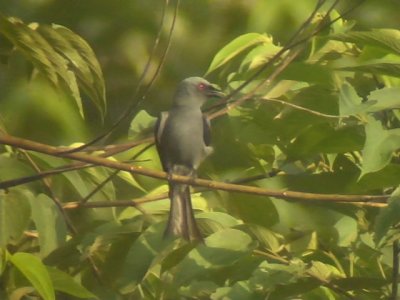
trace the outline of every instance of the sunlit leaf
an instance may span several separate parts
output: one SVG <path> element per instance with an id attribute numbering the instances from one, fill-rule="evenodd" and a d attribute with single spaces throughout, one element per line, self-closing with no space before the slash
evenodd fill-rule
<path id="1" fill-rule="evenodd" d="M 329 264 L 326 264 L 319 261 L 313 261 L 310 268 L 308 269 L 308 273 L 311 274 L 317 278 L 319 278 L 326 281 L 336 277 L 344 277 L 337 268 Z"/>
<path id="2" fill-rule="evenodd" d="M 365 109 L 362 103 L 362 99 L 357 94 L 354 88 L 350 84 L 346 83 L 345 83 L 340 87 L 339 102 L 339 107 L 340 115 L 342 116 L 346 116 L 360 113 L 364 111 L 365 111 Z"/>
<path id="3" fill-rule="evenodd" d="M 363 151 L 362 176 L 368 173 L 379 171 L 389 163 L 393 153 L 395 150 L 400 148 L 400 129 L 393 129 L 387 130 L 383 128 L 380 121 L 369 118 L 367 123 L 365 127 L 366 137 L 365 145 Z"/>
<path id="4" fill-rule="evenodd" d="M 28 253 L 18 252 L 10 257 L 10 261 L 26 278 L 32 285 L 41 296 L 45 300 L 55 300 L 55 293 L 52 281 L 50 275 L 47 270 L 46 266 L 41 262 L 39 258 L 33 255 Z"/>
<path id="5" fill-rule="evenodd" d="M 269 36 L 257 33 L 248 33 L 238 37 L 229 43 L 224 47 L 216 54 L 209 67 L 206 74 L 212 73 L 211 72 L 225 64 L 232 59 L 245 50 L 258 44 L 267 43 L 271 43 L 272 40 Z"/>
<path id="6" fill-rule="evenodd" d="M 262 44 L 257 46 L 248 53 L 241 63 L 241 65 L 239 71 L 249 71 L 254 69 L 264 64 L 270 59 L 279 51 L 283 48 L 273 44 L 272 40 L 271 38 L 270 43 L 267 43 L 266 41 Z"/>
<path id="7" fill-rule="evenodd" d="M 353 218 L 347 216 L 343 216 L 334 226 L 334 227 L 337 231 L 338 236 L 338 240 L 337 245 L 340 247 L 349 247 L 356 239 L 358 235 L 358 230 L 357 221 Z"/>
<path id="8" fill-rule="evenodd" d="M 384 110 L 388 110 L 398 108 L 400 108 L 400 87 L 393 87 L 389 88 L 385 88 L 372 91 L 367 99 L 373 103 L 371 107 L 367 108 L 369 112 L 375 112 Z"/>

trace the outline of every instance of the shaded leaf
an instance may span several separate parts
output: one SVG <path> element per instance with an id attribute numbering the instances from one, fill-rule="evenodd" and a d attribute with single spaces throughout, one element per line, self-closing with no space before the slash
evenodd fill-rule
<path id="1" fill-rule="evenodd" d="M 40 194 L 34 199 L 30 199 L 30 203 L 32 212 L 32 217 L 39 235 L 40 252 L 42 257 L 47 256 L 51 252 L 65 243 L 67 233 L 67 229 L 64 218 L 60 210 L 56 205 L 54 201 L 45 194 Z"/>
<path id="2" fill-rule="evenodd" d="M 249 281 L 250 288 L 255 291 L 262 292 L 270 291 L 274 289 L 278 285 L 293 283 L 303 276 L 306 271 L 306 265 L 300 260 L 296 259 L 291 261 L 289 265 L 269 263 L 266 261 L 262 262 L 254 272 L 252 276 Z"/>
<path id="3" fill-rule="evenodd" d="M 369 31 L 351 31 L 346 33 L 342 33 L 331 35 L 330 34 L 330 38 L 346 42 L 349 42 L 359 44 L 366 44 L 375 46 L 380 47 L 400 55 L 400 31 L 395 29 L 373 29 Z"/>
<path id="4" fill-rule="evenodd" d="M 381 209 L 377 218 L 374 228 L 375 234 L 374 239 L 377 244 L 379 243 L 391 227 L 393 225 L 397 224 L 400 220 L 399 209 L 400 211 L 400 187 L 397 187 L 395 191 L 392 194 L 388 201 L 388 207 Z"/>
<path id="5" fill-rule="evenodd" d="M 370 61 L 365 63 L 338 68 L 339 70 L 350 71 L 355 71 L 368 73 L 375 74 L 390 75 L 388 76 L 400 77 L 400 63 L 396 62 L 390 62 L 378 60 L 374 61 Z"/>
<path id="6" fill-rule="evenodd" d="M 238 300 L 253 300 L 262 299 L 264 298 L 259 295 L 255 295 L 251 290 L 247 281 L 240 281 L 235 283 L 232 287 L 222 287 L 217 289 L 216 292 L 211 295 L 210 299 L 215 300 L 223 300 L 227 299 Z"/>
<path id="7" fill-rule="evenodd" d="M 375 278 L 367 277 L 351 277 L 349 278 L 341 278 L 333 279 L 332 282 L 333 283 L 346 290 L 359 290 L 364 289 L 369 290 L 373 289 L 378 290 L 389 283 L 389 281 L 383 278 L 373 277 Z"/>
<path id="8" fill-rule="evenodd" d="M 78 283 L 68 274 L 55 268 L 47 267 L 47 270 L 49 274 L 55 290 L 60 291 L 73 296 L 80 298 L 98 298 L 90 292 L 84 287 Z"/>
<path id="9" fill-rule="evenodd" d="M 235 229 L 227 229 L 221 230 L 209 236 L 205 240 L 205 245 L 201 244 L 188 253 L 188 254 L 176 267 L 174 271 L 175 275 L 174 281 L 178 286 L 185 285 L 194 278 L 201 278 L 201 275 L 207 274 L 209 269 L 216 269 L 231 265 L 243 257 L 248 255 L 254 246 L 250 236 L 243 232 Z"/>
<path id="10" fill-rule="evenodd" d="M 72 71 L 76 74 L 78 83 L 81 88 L 95 104 L 101 113 L 104 114 L 105 108 L 104 82 L 97 86 L 95 80 L 101 80 L 97 75 L 101 75 L 101 69 L 99 74 L 94 74 L 88 63 L 73 43 L 69 39 L 75 39 L 78 44 L 84 40 L 71 31 L 68 40 L 59 29 L 61 25 L 56 25 L 50 26 L 41 24 L 35 29 L 39 32 L 50 42 L 54 49 L 56 51 L 62 56 L 69 61 Z M 96 60 L 94 53 L 92 59 Z M 98 63 L 96 67 L 100 68 Z M 89 45 L 85 44 L 88 48 Z"/>
<path id="11" fill-rule="evenodd" d="M 79 54 L 85 62 L 89 68 L 93 77 L 92 86 L 91 91 L 95 91 L 96 98 L 92 98 L 99 110 L 104 113 L 105 111 L 105 84 L 103 75 L 102 70 L 94 52 L 86 41 L 66 27 L 58 25 L 53 25 L 53 28 L 69 42 L 72 46 Z"/>
<path id="12" fill-rule="evenodd" d="M 29 200 L 34 197 L 30 191 L 22 189 L 14 189 L 7 193 L 0 191 L 0 247 L 4 247 L 10 243 L 16 243 L 21 237 L 23 233 L 27 228 L 30 222 L 30 218 L 31 212 L 29 204 Z"/>

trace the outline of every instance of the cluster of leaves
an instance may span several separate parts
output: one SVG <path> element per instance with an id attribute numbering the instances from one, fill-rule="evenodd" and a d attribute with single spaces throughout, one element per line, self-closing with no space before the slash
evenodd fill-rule
<path id="1" fill-rule="evenodd" d="M 165 182 L 121 172 L 109 181 L 112 171 L 101 167 L 93 167 L 61 173 L 49 178 L 0 191 L 0 298 L 11 299 L 64 299 L 86 298 L 111 299 L 297 299 L 386 299 L 389 293 L 393 267 L 391 245 L 398 232 L 391 227 L 400 220 L 396 211 L 399 202 L 397 186 L 400 170 L 397 161 L 399 115 L 397 110 L 400 87 L 400 31 L 389 29 L 362 31 L 353 30 L 354 23 L 339 20 L 327 29 L 305 40 L 297 57 L 276 76 L 273 68 L 257 72 L 283 48 L 265 34 L 251 33 L 240 36 L 218 51 L 207 73 L 219 72 L 221 85 L 232 91 L 250 78 L 249 84 L 235 97 L 246 98 L 244 103 L 229 110 L 228 114 L 213 120 L 213 136 L 215 152 L 204 165 L 200 175 L 219 180 L 246 180 L 268 174 L 274 168 L 282 171 L 276 176 L 252 182 L 262 188 L 332 194 L 392 194 L 388 207 L 383 209 L 365 205 L 314 202 L 307 204 L 245 194 L 207 191 L 192 195 L 199 225 L 205 237 L 205 244 L 192 245 L 179 240 L 172 241 L 162 238 L 169 201 L 144 202 L 138 207 L 103 207 L 68 209 L 68 202 L 87 200 L 92 204 L 159 194 L 167 190 Z M 0 16 L 0 35 L 9 42 L 1 53 L 4 62 L 0 67 L 1 91 L 0 99 L 2 131 L 49 143 L 83 142 L 86 116 L 83 95 L 92 101 L 101 113 L 105 112 L 103 79 L 94 54 L 81 38 L 66 28 L 25 23 Z M 0 182 L 68 165 L 69 161 L 42 154 L 0 146 Z M 123 162 L 135 157 L 136 163 L 149 168 L 160 168 L 155 149 L 140 145 L 113 158 Z M 147 134 L 155 119 L 142 110 L 132 122 L 129 139 L 136 140 Z M 275 62 L 276 67 L 283 65 L 297 47 L 280 56 Z M 100 184 L 102 189 L 92 193 Z"/>

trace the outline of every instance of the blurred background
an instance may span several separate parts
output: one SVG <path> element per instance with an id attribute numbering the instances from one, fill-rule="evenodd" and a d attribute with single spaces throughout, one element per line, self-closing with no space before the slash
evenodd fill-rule
<path id="1" fill-rule="evenodd" d="M 107 116 L 104 124 L 93 116 L 89 132 L 83 139 L 101 132 L 118 118 L 132 101 L 137 101 L 134 96 L 138 81 L 148 58 L 159 30 L 165 4 L 162 0 L 32 0 L 1 0 L 0 5 L 0 12 L 6 15 L 21 18 L 24 22 L 53 23 L 66 26 L 84 38 L 94 50 L 101 64 L 106 82 L 107 104 Z M 277 43 L 284 43 L 301 23 L 307 18 L 317 1 L 313 0 L 304 0 L 300 1 L 286 0 L 187 0 L 181 2 L 170 49 L 158 78 L 137 111 L 144 109 L 152 115 L 168 108 L 176 83 L 188 76 L 203 76 L 216 52 L 237 36 L 249 32 L 258 32 L 271 34 Z M 346 18 L 356 20 L 359 28 L 370 27 L 400 27 L 400 0 L 368 0 Z M 167 38 L 174 11 L 175 1 L 169 1 L 159 46 L 149 72 L 143 83 L 148 84 L 158 65 L 168 42 Z M 133 115 L 117 129 L 113 139 L 126 137 L 126 133 Z M 211 74 L 211 80 L 223 85 L 223 81 Z M 341 1 L 348 7 L 357 1 Z"/>

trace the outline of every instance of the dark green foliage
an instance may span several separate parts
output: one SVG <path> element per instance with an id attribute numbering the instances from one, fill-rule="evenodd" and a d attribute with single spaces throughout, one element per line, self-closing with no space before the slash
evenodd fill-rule
<path id="1" fill-rule="evenodd" d="M 166 182 L 121 171 L 105 182 L 115 171 L 95 166 L 70 171 L 0 191 L 0 299 L 11 299 L 237 299 L 387 299 L 391 292 L 391 279 L 393 275 L 392 244 L 398 237 L 399 210 L 400 86 L 400 31 L 393 29 L 361 29 L 353 22 L 340 20 L 314 35 L 305 39 L 300 53 L 290 62 L 285 61 L 295 50 L 286 51 L 263 72 L 256 73 L 283 48 L 285 36 L 254 32 L 238 34 L 232 33 L 211 61 L 207 72 L 229 93 L 248 80 L 248 85 L 228 101 L 232 104 L 243 96 L 248 98 L 241 104 L 212 120 L 214 153 L 201 168 L 200 176 L 218 181 L 236 181 L 272 190 L 327 194 L 388 195 L 388 205 L 382 208 L 369 203 L 356 204 L 308 200 L 306 196 L 292 200 L 223 191 L 200 191 L 192 196 L 198 224 L 205 238 L 205 244 L 189 244 L 183 241 L 162 238 L 169 207 Z M 24 22 L 0 14 L 0 132 L 53 145 L 80 146 L 94 132 L 100 132 L 100 123 L 124 108 L 116 98 L 106 99 L 103 71 L 94 52 L 82 36 L 63 26 Z M 41 171 L 63 167 L 72 163 L 66 159 L 0 145 L 0 182 L 36 174 Z M 167 94 L 155 101 L 149 96 L 137 109 L 128 131 L 128 140 L 135 141 L 151 136 L 155 113 L 167 106 Z M 109 158 L 153 169 L 161 169 L 155 149 L 144 144 Z M 138 206 L 104 207 L 119 200 L 130 200 L 147 196 Z M 254 29 L 264 25 L 255 19 L 263 5 L 258 0 L 249 19 Z M 134 62 L 129 71 L 120 69 L 119 79 L 128 77 L 144 63 L 131 57 Z M 127 32 L 126 40 L 119 37 L 118 44 L 136 45 L 132 51 L 140 52 L 137 34 L 131 41 Z M 99 185 L 103 186 L 87 200 L 89 205 L 103 204 L 96 207 L 76 208 L 75 202 L 84 200 Z M 193 49 L 182 36 L 173 46 L 175 52 Z M 314 18 L 302 37 L 311 33 L 324 14 Z M 186 62 L 176 54 L 171 56 L 175 66 L 185 67 Z M 184 4 L 182 21 L 195 9 Z M 110 78 L 111 96 L 121 86 Z M 262 176 L 275 169 L 280 169 L 275 177 Z M 148 8 L 143 8 L 146 18 L 155 18 Z M 107 11 L 108 5 L 102 2 L 95 9 Z M 184 22 L 175 29 L 180 33 L 187 29 Z M 287 67 L 274 75 L 274 70 L 287 63 Z M 127 25 L 116 21 L 121 32 Z M 149 198 L 163 193 L 158 202 Z M 102 146 L 93 155 L 105 153 Z M 206 15 L 199 14 L 195 16 L 201 21 Z M 329 20 L 339 15 L 332 11 Z M 117 47 L 107 41 L 107 47 Z"/>

